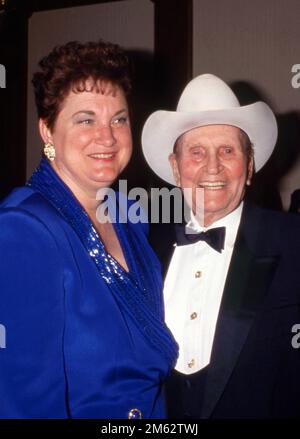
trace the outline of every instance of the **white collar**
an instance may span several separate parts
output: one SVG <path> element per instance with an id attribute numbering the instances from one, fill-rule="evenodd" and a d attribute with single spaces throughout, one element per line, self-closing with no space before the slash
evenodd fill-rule
<path id="1" fill-rule="evenodd" d="M 204 231 L 208 230 L 212 228 L 221 227 L 226 227 L 226 231 L 224 247 L 228 246 L 233 247 L 236 239 L 237 232 L 240 222 L 243 206 L 244 202 L 241 202 L 239 206 L 234 210 L 224 217 L 216 221 L 207 227 L 202 227 L 198 222 L 193 212 L 190 212 L 190 221 L 187 223 L 186 228 L 194 230 L 198 233 Z"/>

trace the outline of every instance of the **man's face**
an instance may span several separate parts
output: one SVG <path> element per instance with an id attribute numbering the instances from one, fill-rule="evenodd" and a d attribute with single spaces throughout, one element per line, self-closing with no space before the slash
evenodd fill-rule
<path id="1" fill-rule="evenodd" d="M 171 154 L 169 158 L 177 185 L 183 188 L 191 188 L 193 195 L 192 207 L 195 213 L 195 205 L 196 189 L 201 187 L 204 191 L 204 225 L 208 226 L 233 211 L 240 203 L 244 194 L 246 182 L 251 178 L 253 170 L 253 160 L 248 161 L 245 149 L 245 136 L 239 128 L 229 125 L 209 125 L 190 130 L 182 135 L 177 141 L 176 152 Z"/>

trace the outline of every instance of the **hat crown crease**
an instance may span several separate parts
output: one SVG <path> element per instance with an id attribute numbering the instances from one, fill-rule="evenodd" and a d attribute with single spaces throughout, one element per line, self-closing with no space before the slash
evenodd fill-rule
<path id="1" fill-rule="evenodd" d="M 184 112 L 206 111 L 240 107 L 239 101 L 233 92 L 227 84 L 219 78 L 209 74 L 205 74 L 198 77 L 191 81 L 185 88 L 179 100 L 177 107 L 177 111 Z"/>

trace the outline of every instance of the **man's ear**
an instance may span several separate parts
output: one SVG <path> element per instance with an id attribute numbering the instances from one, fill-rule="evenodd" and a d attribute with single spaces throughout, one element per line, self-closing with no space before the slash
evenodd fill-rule
<path id="1" fill-rule="evenodd" d="M 252 177 L 254 172 L 254 158 L 253 155 L 249 161 L 248 166 L 248 172 L 246 184 L 249 186 L 250 186 Z"/>
<path id="2" fill-rule="evenodd" d="M 53 140 L 51 132 L 46 123 L 45 120 L 40 118 L 39 121 L 39 131 L 42 138 L 45 144 L 49 143 L 53 145 Z"/>
<path id="3" fill-rule="evenodd" d="M 177 158 L 175 153 L 171 153 L 168 158 L 173 172 L 174 179 L 176 183 L 176 185 L 180 187 L 181 185 L 180 177 L 180 173 L 178 167 Z"/>

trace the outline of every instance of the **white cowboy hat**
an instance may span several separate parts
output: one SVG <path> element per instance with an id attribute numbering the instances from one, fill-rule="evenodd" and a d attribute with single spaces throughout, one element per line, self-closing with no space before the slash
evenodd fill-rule
<path id="1" fill-rule="evenodd" d="M 269 106 L 263 102 L 258 102 L 245 106 L 240 106 L 238 99 L 226 83 L 219 78 L 211 74 L 202 74 L 189 82 L 180 97 L 176 111 L 166 111 L 160 110 L 151 114 L 146 121 L 142 133 L 142 146 L 145 158 L 152 169 L 158 176 L 169 183 L 176 185 L 168 158 L 173 149 L 176 140 L 184 133 L 194 128 L 207 125 L 220 124 L 233 125 L 243 130 L 248 136 L 254 148 L 254 159 L 256 172 L 262 168 L 269 158 L 275 146 L 277 138 L 277 125 L 275 117 Z"/>

